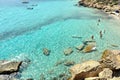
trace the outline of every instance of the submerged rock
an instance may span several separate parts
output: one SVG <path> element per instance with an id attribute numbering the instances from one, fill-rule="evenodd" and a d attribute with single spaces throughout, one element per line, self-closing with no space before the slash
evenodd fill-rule
<path id="1" fill-rule="evenodd" d="M 76 49 L 79 51 L 83 50 L 85 46 L 84 45 L 80 45 L 75 47 L 77 48 Z"/>
<path id="2" fill-rule="evenodd" d="M 71 47 L 70 47 L 66 49 L 65 48 L 64 53 L 66 56 L 71 54 L 72 52 L 73 54 L 73 51 Z"/>
<path id="3" fill-rule="evenodd" d="M 20 66 L 22 62 L 9 61 L 1 61 L 0 64 L 0 74 L 9 74 L 15 72 L 17 72 L 18 71 Z"/>
<path id="4" fill-rule="evenodd" d="M 55 64 L 55 66 L 58 66 L 64 63 L 64 61 L 62 59 L 61 61 L 57 61 Z"/>
<path id="5" fill-rule="evenodd" d="M 64 62 L 64 65 L 67 66 L 71 66 L 75 64 L 75 62 L 74 61 L 70 61 L 68 60 Z"/>
<path id="6" fill-rule="evenodd" d="M 40 76 L 40 80 L 45 80 L 45 77 L 42 73 Z"/>
<path id="7" fill-rule="evenodd" d="M 109 68 L 113 70 L 119 70 L 120 68 L 120 50 L 105 50 L 103 53 L 100 63 L 101 63 L 103 67 Z"/>
<path id="8" fill-rule="evenodd" d="M 27 78 L 29 79 L 25 79 L 28 80 L 35 80 L 32 78 Z"/>
<path id="9" fill-rule="evenodd" d="M 52 50 L 46 49 L 48 48 L 43 48 L 43 54 L 47 56 L 49 56 L 51 51 Z"/>
<path id="10" fill-rule="evenodd" d="M 93 44 L 88 44 L 88 46 L 87 44 L 83 50 L 84 53 L 88 53 L 96 50 L 96 46 Z"/>
<path id="11" fill-rule="evenodd" d="M 73 66 L 70 68 L 70 72 L 72 75 L 72 77 L 68 80 L 80 80 L 90 77 L 96 77 L 99 73 L 100 72 L 102 71 L 102 68 L 99 62 L 91 60 L 89 61 L 87 61 L 81 64 L 77 64 Z"/>

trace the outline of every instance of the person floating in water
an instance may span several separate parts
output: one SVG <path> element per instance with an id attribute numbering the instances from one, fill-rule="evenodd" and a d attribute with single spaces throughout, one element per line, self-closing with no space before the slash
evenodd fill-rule
<path id="1" fill-rule="evenodd" d="M 98 21 L 97 25 L 99 25 L 99 24 L 101 21 L 99 18 Z"/>
<path id="2" fill-rule="evenodd" d="M 103 35 L 101 30 L 99 33 L 100 35 L 101 40 L 103 36 Z"/>
<path id="3" fill-rule="evenodd" d="M 91 37 L 92 41 L 94 39 L 94 35 L 92 35 Z"/>

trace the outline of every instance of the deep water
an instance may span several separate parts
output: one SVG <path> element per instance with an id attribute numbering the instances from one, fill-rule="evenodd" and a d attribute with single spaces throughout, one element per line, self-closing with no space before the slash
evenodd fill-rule
<path id="1" fill-rule="evenodd" d="M 120 49 L 120 40 L 119 42 L 120 37 L 119 33 L 120 27 L 119 21 L 115 19 L 101 11 L 94 9 L 83 7 L 78 7 L 73 5 L 78 1 L 74 0 L 40 0 L 32 1 L 31 0 L 29 4 L 22 4 L 21 2 L 13 0 L 12 3 L 10 0 L 6 1 L 7 2 L 1 0 L 0 3 L 0 60 L 19 60 L 30 59 L 31 61 L 27 68 L 24 69 L 21 73 L 21 79 L 32 78 L 36 79 L 34 80 L 39 80 L 41 74 L 45 75 L 46 80 L 51 80 L 51 78 L 57 76 L 62 73 L 68 73 L 68 71 L 69 67 L 65 66 L 62 64 L 55 66 L 56 62 L 59 62 L 67 60 L 71 60 L 77 62 L 75 63 L 80 63 L 84 61 L 92 59 L 94 60 L 98 60 L 101 56 L 102 52 L 106 49 Z M 86 40 L 90 39 L 93 34 L 97 44 L 97 51 L 96 51 L 89 53 L 78 53 L 75 48 L 75 46 L 82 44 L 84 40 Z M 69 56 L 65 56 L 63 52 L 64 49 L 68 48 L 69 47 L 73 48 L 74 52 L 70 55 Z M 45 56 L 42 52 L 43 48 L 47 48 L 51 50 L 51 52 L 49 56 Z M 105 31 L 105 32 L 102 39 L 100 39 L 99 34 L 100 30 Z M 79 36 L 82 38 L 72 38 L 72 36 Z M 102 19 L 99 25 L 97 25 L 98 23 L 98 19 Z M 112 46 L 113 45 L 118 45 L 118 47 Z M 33 8 L 32 10 L 26 8 Z"/>

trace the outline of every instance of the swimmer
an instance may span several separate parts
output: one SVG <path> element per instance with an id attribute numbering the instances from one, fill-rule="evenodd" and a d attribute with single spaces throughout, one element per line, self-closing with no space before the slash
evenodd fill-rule
<path id="1" fill-rule="evenodd" d="M 101 40 L 103 36 L 101 33 L 100 36 Z"/>
<path id="2" fill-rule="evenodd" d="M 94 38 L 93 34 L 91 37 L 92 41 Z"/>

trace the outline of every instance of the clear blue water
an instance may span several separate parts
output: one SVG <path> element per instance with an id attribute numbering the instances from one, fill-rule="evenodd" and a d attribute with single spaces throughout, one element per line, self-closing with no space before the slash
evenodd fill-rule
<path id="1" fill-rule="evenodd" d="M 6 1 L 6 2 L 1 0 L 0 4 L 0 60 L 6 59 L 7 60 L 13 60 L 11 59 L 22 60 L 26 58 L 26 57 L 31 60 L 31 62 L 28 67 L 21 72 L 21 79 L 32 78 L 36 79 L 34 80 L 39 80 L 41 74 L 45 74 L 46 80 L 51 80 L 51 77 L 57 76 L 61 73 L 68 73 L 68 71 L 69 67 L 67 67 L 62 64 L 58 66 L 55 66 L 55 63 L 59 61 L 67 60 L 71 60 L 77 62 L 75 63 L 80 63 L 84 61 L 92 59 L 97 61 L 100 57 L 103 50 L 108 49 L 120 49 L 120 47 L 113 47 L 110 45 L 120 45 L 120 40 L 119 42 L 120 36 L 120 31 L 119 33 L 120 27 L 120 25 L 118 20 L 114 19 L 101 11 L 94 9 L 87 8 L 83 7 L 79 7 L 73 6 L 77 1 L 73 0 L 48 0 L 32 1 L 28 4 L 21 4 L 21 3 L 14 0 L 10 3 Z M 75 48 L 75 46 L 82 44 L 82 41 L 92 38 L 91 37 L 93 34 L 97 43 L 97 51 L 90 53 L 78 53 Z M 71 55 L 67 56 L 64 55 L 63 50 L 67 48 L 72 47 L 74 51 Z M 42 50 L 43 48 L 47 48 L 51 50 L 50 56 L 44 56 Z M 99 37 L 99 32 L 100 30 L 104 30 L 106 31 L 101 40 Z M 73 38 L 71 37 L 74 35 L 83 37 L 81 39 Z M 101 21 L 99 26 L 97 25 L 97 21 L 100 17 Z M 31 7 L 35 8 L 33 10 L 29 10 L 26 8 Z M 32 4 L 37 4 L 37 6 L 32 6 Z"/>

